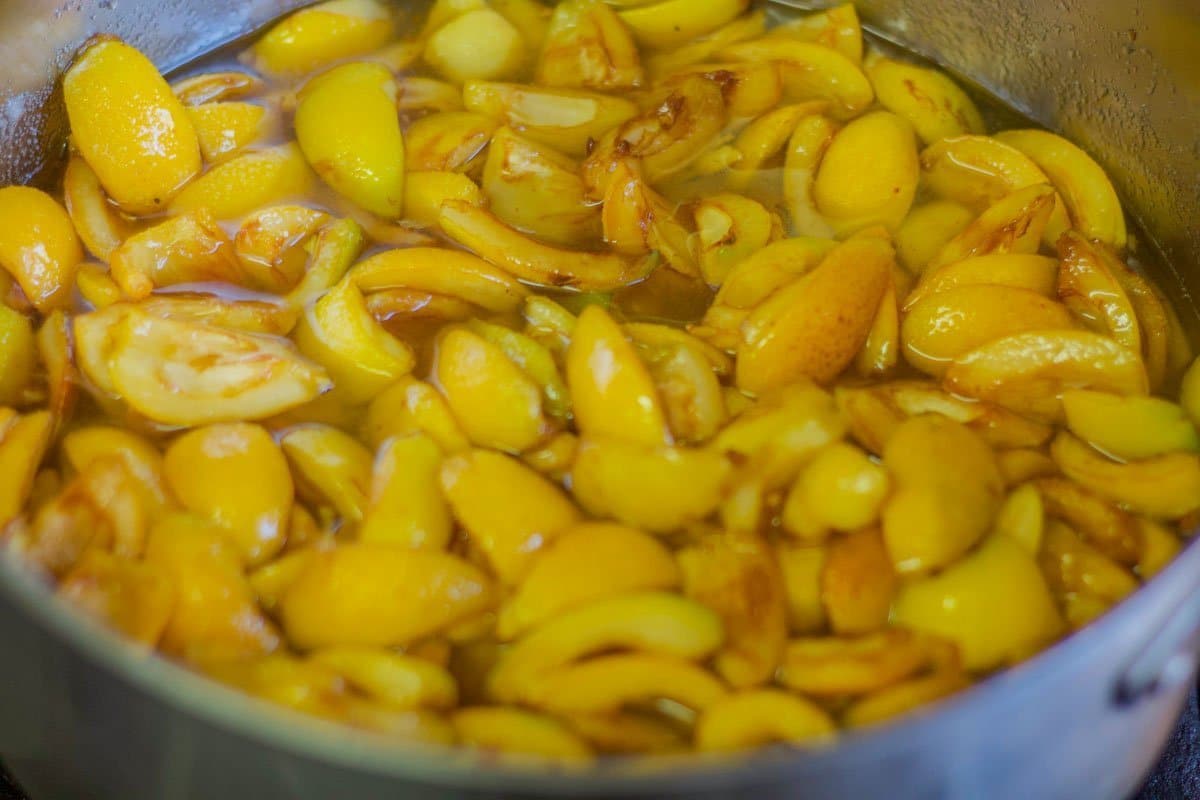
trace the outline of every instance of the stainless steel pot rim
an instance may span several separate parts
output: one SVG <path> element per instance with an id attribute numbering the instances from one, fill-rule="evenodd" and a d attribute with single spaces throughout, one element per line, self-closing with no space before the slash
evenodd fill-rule
<path id="1" fill-rule="evenodd" d="M 774 748 L 739 757 L 707 758 L 694 755 L 655 759 L 605 759 L 590 769 L 554 770 L 501 762 L 490 756 L 440 748 L 400 745 L 255 701 L 164 658 L 151 656 L 56 599 L 41 580 L 9 558 L 0 558 L 0 592 L 85 658 L 179 710 L 232 733 L 333 766 L 453 788 L 563 795 L 575 794 L 682 793 L 692 787 L 717 788 L 778 780 L 803 769 L 804 764 L 835 754 L 842 759 L 850 757 L 867 767 L 883 753 L 890 737 L 903 736 L 919 742 L 926 728 L 973 724 L 981 707 L 1001 703 L 1013 710 L 1061 673 L 1066 672 L 1099 641 L 1132 631 L 1148 640 L 1154 633 L 1126 622 L 1150 611 L 1173 581 L 1189 582 L 1200 573 L 1200 539 L 1194 539 L 1165 570 L 1100 619 L 1021 664 L 998 673 L 956 695 L 889 724 L 844 733 L 832 746 L 805 748 Z M 1142 642 L 1109 643 L 1111 652 L 1136 652 Z"/>

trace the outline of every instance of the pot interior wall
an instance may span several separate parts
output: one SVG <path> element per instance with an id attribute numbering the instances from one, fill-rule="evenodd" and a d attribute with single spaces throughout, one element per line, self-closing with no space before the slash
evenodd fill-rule
<path id="1" fill-rule="evenodd" d="M 1173 295 L 1194 343 L 1200 336 L 1196 299 L 1200 294 L 1200 144 L 1200 16 L 1189 0 L 1139 0 L 1122 4 L 1095 0 L 927 0 L 918 4 L 901 0 L 860 0 L 856 3 L 865 22 L 878 34 L 950 68 L 1002 102 L 1080 144 L 1100 161 L 1115 183 L 1129 211 L 1152 241 L 1140 241 L 1136 255 Z"/>

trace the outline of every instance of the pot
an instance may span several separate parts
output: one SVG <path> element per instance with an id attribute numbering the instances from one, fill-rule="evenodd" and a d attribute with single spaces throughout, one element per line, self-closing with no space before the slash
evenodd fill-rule
<path id="1" fill-rule="evenodd" d="M 188 798 L 470 798 L 539 796 L 892 798 L 1123 798 L 1137 787 L 1169 735 L 1195 676 L 1200 639 L 1200 541 L 1193 542 L 1169 567 L 1107 616 L 1026 663 L 895 723 L 846 735 L 826 749 L 764 751 L 738 760 L 605 764 L 585 773 L 557 774 L 498 767 L 471 755 L 402 749 L 257 703 L 134 648 L 71 612 L 15 564 L 0 562 L 0 753 L 34 799 L 169 800 Z M 1083 144 L 1108 169 L 1132 213 L 1156 239 L 1140 243 L 1139 256 L 1161 249 L 1164 259 L 1145 258 L 1156 278 L 1173 292 L 1193 334 L 1198 326 L 1193 298 L 1200 286 L 1200 163 L 1200 12 L 1187 0 L 1063 0 L 1053 4 L 1030 0 L 864 0 L 858 7 L 874 32 L 941 62 L 1029 116 Z M 70 4 L 58 9 L 45 0 L 19 0 L 0 15 L 0 182 L 50 183 L 64 143 L 51 80 L 76 45 L 96 30 L 122 34 L 169 69 L 252 30 L 298 2 L 290 0 Z"/>

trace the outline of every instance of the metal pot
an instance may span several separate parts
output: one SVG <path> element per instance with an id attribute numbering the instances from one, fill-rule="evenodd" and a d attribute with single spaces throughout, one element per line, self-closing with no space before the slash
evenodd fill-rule
<path id="1" fill-rule="evenodd" d="M 804 751 L 770 750 L 738 761 L 685 761 L 652 766 L 615 763 L 570 776 L 503 769 L 467 755 L 404 750 L 269 708 L 134 649 L 73 614 L 15 565 L 0 562 L 0 753 L 35 799 L 322 798 L 585 796 L 806 797 L 1123 798 L 1138 785 L 1170 733 L 1194 676 L 1200 641 L 1200 540 L 1161 574 L 1103 619 L 1022 665 L 897 723 L 843 737 L 834 747 Z M 1189 0 L 1062 0 L 1054 4 L 1031 0 L 863 0 L 859 10 L 876 32 L 944 63 L 1050 128 L 1061 130 L 1097 155 L 1174 268 L 1155 276 L 1174 292 L 1193 332 L 1197 321 L 1191 298 L 1200 287 L 1200 173 L 1200 14 Z M 77 43 L 94 31 L 113 31 L 135 42 L 167 69 L 250 30 L 295 0 L 178 0 L 85 4 L 19 0 L 0 16 L 0 183 L 48 181 L 63 134 L 48 81 Z"/>

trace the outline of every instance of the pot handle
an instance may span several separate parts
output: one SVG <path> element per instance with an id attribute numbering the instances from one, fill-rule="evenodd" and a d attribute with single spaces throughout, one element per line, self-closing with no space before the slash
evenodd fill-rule
<path id="1" fill-rule="evenodd" d="M 1128 706 L 1164 690 L 1177 686 L 1191 677 L 1200 661 L 1200 593 L 1191 593 L 1169 618 L 1164 626 L 1139 648 L 1138 654 L 1119 675 L 1114 690 L 1114 701 L 1119 706 Z"/>

